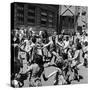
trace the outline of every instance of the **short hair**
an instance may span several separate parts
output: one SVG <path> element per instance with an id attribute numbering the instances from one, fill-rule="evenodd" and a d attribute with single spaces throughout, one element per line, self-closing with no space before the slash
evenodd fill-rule
<path id="1" fill-rule="evenodd" d="M 69 40 L 69 37 L 67 35 L 66 40 Z"/>
<path id="2" fill-rule="evenodd" d="M 76 46 L 77 51 L 78 50 L 82 49 L 82 47 L 80 43 L 79 42 Z"/>
<path id="3" fill-rule="evenodd" d="M 32 42 L 35 43 L 36 43 L 36 37 L 34 35 L 32 38 Z"/>
<path id="4" fill-rule="evenodd" d="M 21 29 L 17 27 L 16 29 L 19 30 Z"/>
<path id="5" fill-rule="evenodd" d="M 88 46 L 88 42 L 86 40 L 84 44 L 86 46 Z"/>
<path id="6" fill-rule="evenodd" d="M 87 32 L 85 35 L 88 36 Z"/>

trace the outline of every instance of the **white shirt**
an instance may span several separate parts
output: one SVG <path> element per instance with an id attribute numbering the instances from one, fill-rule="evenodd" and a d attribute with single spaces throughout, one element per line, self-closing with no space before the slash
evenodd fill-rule
<path id="1" fill-rule="evenodd" d="M 68 47 L 69 45 L 69 41 L 64 41 L 64 49 Z"/>

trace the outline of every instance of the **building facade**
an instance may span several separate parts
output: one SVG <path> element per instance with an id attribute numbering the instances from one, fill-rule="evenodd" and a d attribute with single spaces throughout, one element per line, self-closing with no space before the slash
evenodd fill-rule
<path id="1" fill-rule="evenodd" d="M 61 33 L 62 31 L 66 33 L 67 34 L 68 34 L 72 33 L 73 35 L 73 33 L 78 31 L 81 32 L 82 32 L 83 27 L 85 29 L 87 29 L 87 25 L 88 27 L 87 23 L 87 19 L 88 15 L 87 17 L 88 13 L 87 15 L 88 10 L 87 12 L 87 7 L 83 6 L 79 6 L 65 5 L 60 5 L 59 8 L 59 27 L 58 32 Z"/>
<path id="2" fill-rule="evenodd" d="M 25 3 L 24 3 L 15 2 L 11 4 L 11 26 L 12 24 L 11 28 L 13 29 L 15 28 L 24 26 L 25 27 L 32 27 L 36 32 L 41 31 L 45 29 L 50 33 L 54 33 L 52 32 L 57 31 L 58 27 L 58 10 L 59 6 L 57 5 L 41 4 Z"/>

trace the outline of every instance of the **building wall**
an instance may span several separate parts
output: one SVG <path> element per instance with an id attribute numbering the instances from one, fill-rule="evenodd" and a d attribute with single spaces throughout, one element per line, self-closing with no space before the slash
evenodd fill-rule
<path id="1" fill-rule="evenodd" d="M 14 8 L 14 28 L 21 27 L 19 26 L 33 27 L 35 31 L 39 31 L 45 29 L 47 29 L 49 33 L 51 33 L 57 30 L 57 22 L 58 24 L 57 20 L 58 14 L 58 8 L 60 8 L 56 5 L 38 4 L 23 3 L 19 3 L 15 2 L 14 4 L 13 2 Z"/>
<path id="2" fill-rule="evenodd" d="M 88 25 L 88 7 L 82 6 L 81 5 L 78 9 L 79 16 L 77 22 L 79 27 L 80 26 L 83 28 L 81 29 L 86 29 L 87 31 Z"/>
<path id="3" fill-rule="evenodd" d="M 60 24 L 59 22 L 60 27 L 59 28 L 59 32 L 65 31 L 64 32 L 67 34 L 75 32 L 74 31 L 75 26 L 74 25 L 75 21 L 73 20 L 75 20 L 76 8 L 75 6 L 67 5 L 60 5 L 59 8 L 59 16 Z"/>
<path id="4" fill-rule="evenodd" d="M 59 25 L 60 25 L 59 30 L 60 32 L 64 30 L 62 29 L 66 30 L 64 31 L 68 33 L 69 31 L 69 33 L 78 31 L 79 28 L 81 30 L 80 33 L 82 30 L 83 29 L 87 29 L 88 25 L 88 19 L 87 21 L 88 15 L 87 11 L 88 12 L 87 10 L 88 8 L 84 6 L 78 6 L 64 5 L 60 5 L 59 8 L 59 22 L 60 20 Z M 70 16 L 72 18 L 70 21 Z M 73 23 L 72 21 L 73 19 Z M 67 18 L 64 18 L 65 17 Z"/>

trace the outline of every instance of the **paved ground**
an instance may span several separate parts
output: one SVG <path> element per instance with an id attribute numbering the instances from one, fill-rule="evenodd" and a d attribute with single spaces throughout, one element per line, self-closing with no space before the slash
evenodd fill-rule
<path id="1" fill-rule="evenodd" d="M 88 82 L 88 69 L 83 66 L 81 68 L 80 66 L 79 74 L 83 76 L 83 79 L 80 80 L 80 82 L 74 81 L 72 81 L 72 84 L 87 84 Z M 44 81 L 42 78 L 42 85 L 45 86 L 49 86 L 53 85 L 54 79 L 54 74 L 48 81 Z M 51 73 L 57 69 L 54 67 L 49 67 L 45 69 L 46 76 L 50 74 Z M 23 86 L 28 87 L 29 86 L 29 82 L 28 79 L 24 81 L 25 85 Z"/>
<path id="2" fill-rule="evenodd" d="M 74 81 L 72 81 L 72 84 L 81 84 L 88 83 L 88 69 L 82 66 L 81 68 L 80 66 L 79 74 L 83 76 L 83 79 L 80 80 L 80 82 Z M 43 85 L 46 86 L 53 85 L 54 77 L 53 75 L 47 82 L 44 82 L 43 80 Z M 51 68 L 48 68 L 45 70 L 47 74 L 49 74 L 55 70 L 55 68 L 53 67 L 49 67 Z"/>
<path id="3" fill-rule="evenodd" d="M 80 82 L 74 81 L 72 81 L 72 84 L 87 84 L 88 82 L 88 68 L 87 68 L 83 66 L 82 65 L 79 69 L 79 74 L 83 76 L 83 79 L 80 80 Z M 49 86 L 53 85 L 54 81 L 54 74 L 51 78 L 50 77 L 48 81 L 44 81 L 42 78 L 42 85 L 45 86 Z M 51 73 L 57 69 L 54 67 L 47 67 L 49 68 L 45 68 L 45 72 L 46 76 L 50 74 Z M 28 79 L 24 81 L 25 85 L 23 86 L 28 87 L 29 85 L 29 80 Z M 24 72 L 26 68 L 25 66 L 24 70 Z M 82 56 L 81 59 L 82 60 L 83 60 Z"/>

